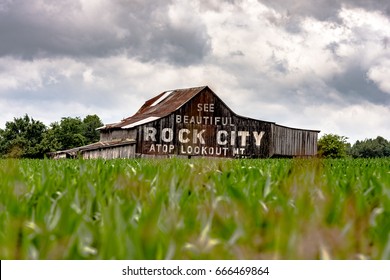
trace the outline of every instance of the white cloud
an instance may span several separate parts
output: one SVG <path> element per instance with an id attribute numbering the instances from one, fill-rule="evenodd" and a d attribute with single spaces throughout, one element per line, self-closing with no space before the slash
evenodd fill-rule
<path id="1" fill-rule="evenodd" d="M 353 144 L 358 140 L 363 140 L 367 138 L 375 138 L 381 136 L 390 139 L 390 128 L 388 118 L 390 115 L 390 108 L 382 105 L 376 105 L 368 103 L 353 105 L 343 107 L 338 105 L 330 105 L 326 104 L 318 106 L 307 107 L 303 112 L 302 119 L 297 121 L 298 122 L 303 124 L 307 119 L 310 123 L 315 123 L 321 128 L 321 135 L 330 133 L 349 137 L 348 141 Z"/>
<path id="2" fill-rule="evenodd" d="M 373 66 L 369 71 L 368 73 L 368 77 L 377 84 L 380 89 L 384 92 L 390 94 L 390 59 L 387 59 L 382 61 L 377 65 Z"/>
<path id="3" fill-rule="evenodd" d="M 0 93 L 8 90 L 23 89 L 29 91 L 37 90 L 43 86 L 42 75 L 42 71 L 44 66 L 33 61 L 24 61 L 22 62 L 16 59 L 9 57 L 0 58 L 1 71 L 2 73 L 0 77 Z"/>

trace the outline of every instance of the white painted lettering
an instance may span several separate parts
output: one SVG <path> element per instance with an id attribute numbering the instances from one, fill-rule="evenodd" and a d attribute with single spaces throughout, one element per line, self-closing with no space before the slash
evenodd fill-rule
<path id="1" fill-rule="evenodd" d="M 250 134 L 249 131 L 238 131 L 238 137 L 241 137 L 241 144 L 239 145 L 243 146 L 246 146 L 247 138 Z"/>
<path id="2" fill-rule="evenodd" d="M 205 131 L 205 129 L 201 130 L 198 134 L 198 130 L 196 129 L 194 129 L 193 132 L 193 144 L 197 144 L 197 143 L 199 139 L 200 144 L 205 144 L 205 141 L 202 135 Z"/>
<path id="3" fill-rule="evenodd" d="M 198 146 L 199 145 L 193 146 L 189 145 L 189 146 L 180 145 L 180 154 L 189 154 L 206 156 L 215 155 L 219 156 L 222 155 L 227 156 L 229 151 L 229 148 L 225 147 L 224 148 L 220 147 L 216 147 Z M 234 153 L 239 154 L 243 154 L 245 149 L 243 148 L 235 148 L 236 152 L 234 151 L 233 151 L 233 155 L 235 154 Z"/>
<path id="4" fill-rule="evenodd" d="M 227 138 L 228 132 L 224 130 L 219 130 L 217 133 L 217 144 L 220 145 L 226 145 L 228 141 Z"/>
<path id="5" fill-rule="evenodd" d="M 253 131 L 253 135 L 255 139 L 255 145 L 259 147 L 261 144 L 262 137 L 263 137 L 265 133 L 264 131 L 260 131 L 259 133 L 255 131 Z"/>
<path id="6" fill-rule="evenodd" d="M 236 143 L 235 139 L 236 141 L 236 131 L 232 131 L 231 134 L 230 144 L 231 146 L 235 146 L 235 141 Z"/>
<path id="7" fill-rule="evenodd" d="M 187 137 L 185 139 L 184 134 L 189 134 L 191 130 L 183 128 L 185 129 L 180 129 L 178 135 L 178 139 L 180 143 L 187 143 L 191 140 Z"/>
<path id="8" fill-rule="evenodd" d="M 198 104 L 197 105 L 197 111 L 202 112 L 200 111 L 209 112 L 214 112 L 214 104 L 212 103 L 208 103 L 204 104 L 200 103 Z"/>
<path id="9" fill-rule="evenodd" d="M 157 129 L 153 127 L 146 127 L 144 131 L 144 139 L 145 141 L 149 141 L 150 138 L 150 141 L 156 141 L 156 137 Z"/>
<path id="10" fill-rule="evenodd" d="M 199 154 L 200 152 L 200 147 L 199 146 L 195 146 L 194 149 L 194 154 Z"/>
<path id="11" fill-rule="evenodd" d="M 165 142 L 171 142 L 173 139 L 173 129 L 171 128 L 164 128 L 163 130 L 162 128 L 161 135 L 161 140 Z"/>
<path id="12" fill-rule="evenodd" d="M 225 147 L 221 149 L 223 149 L 223 152 L 224 156 L 227 156 L 227 151 L 228 153 L 229 148 Z"/>
<path id="13" fill-rule="evenodd" d="M 244 155 L 245 153 L 245 148 L 233 148 L 233 156 L 238 155 Z"/>

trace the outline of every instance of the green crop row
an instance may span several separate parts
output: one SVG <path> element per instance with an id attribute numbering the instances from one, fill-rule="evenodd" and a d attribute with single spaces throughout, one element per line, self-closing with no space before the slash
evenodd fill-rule
<path id="1" fill-rule="evenodd" d="M 390 259 L 390 159 L 302 160 L 279 159 L 256 160 L 182 159 L 154 160 L 0 160 L 0 259 Z"/>

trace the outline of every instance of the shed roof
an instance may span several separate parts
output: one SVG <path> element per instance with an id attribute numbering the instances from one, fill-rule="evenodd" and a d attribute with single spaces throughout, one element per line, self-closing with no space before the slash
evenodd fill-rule
<path id="1" fill-rule="evenodd" d="M 59 151 L 48 153 L 52 156 L 58 155 L 61 154 L 68 154 L 72 156 L 76 156 L 79 152 L 94 150 L 98 149 L 111 148 L 111 147 L 127 145 L 134 144 L 136 143 L 135 139 L 126 139 L 124 140 L 114 140 L 101 142 L 101 141 L 90 144 L 84 146 L 73 148 L 66 150 Z"/>
<path id="2" fill-rule="evenodd" d="M 143 123 L 147 120 L 147 122 L 161 118 L 166 116 L 178 109 L 203 90 L 207 88 L 207 86 L 203 86 L 201 87 L 197 87 L 182 89 L 177 89 L 173 90 L 165 91 L 158 95 L 146 101 L 142 107 L 132 116 L 124 119 L 117 123 L 111 124 L 107 124 L 99 129 L 120 128 L 130 128 L 139 125 Z"/>

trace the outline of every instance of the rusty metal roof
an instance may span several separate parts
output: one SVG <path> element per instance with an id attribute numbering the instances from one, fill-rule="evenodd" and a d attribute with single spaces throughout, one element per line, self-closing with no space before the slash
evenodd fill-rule
<path id="1" fill-rule="evenodd" d="M 201 86 L 203 87 L 198 87 L 183 89 L 177 89 L 173 90 L 165 91 L 158 95 L 152 98 L 145 102 L 143 106 L 132 116 L 124 119 L 120 122 L 106 125 L 99 129 L 122 128 L 129 128 L 134 126 L 139 125 L 146 121 L 149 122 L 166 116 L 177 110 L 200 92 L 208 86 Z"/>
<path id="2" fill-rule="evenodd" d="M 101 142 L 97 142 L 87 145 L 66 150 L 58 151 L 50 153 L 48 153 L 52 156 L 54 156 L 60 154 L 68 154 L 74 156 L 78 154 L 79 152 L 92 150 L 108 148 L 119 146 L 134 144 L 137 142 L 133 139 L 127 139 L 123 140 L 119 139 L 121 140 L 114 140 Z"/>

